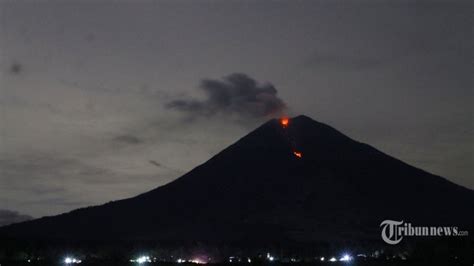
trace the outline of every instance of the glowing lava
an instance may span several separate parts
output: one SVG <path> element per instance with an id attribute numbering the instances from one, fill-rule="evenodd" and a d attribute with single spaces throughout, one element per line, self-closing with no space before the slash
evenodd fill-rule
<path id="1" fill-rule="evenodd" d="M 286 135 L 288 139 L 290 146 L 293 150 L 293 154 L 298 158 L 302 158 L 302 152 L 297 151 L 293 149 L 294 142 L 291 137 L 286 130 L 285 131 Z M 285 129 L 289 126 L 290 119 L 287 117 L 282 117 L 280 120 L 280 122 L 281 126 Z"/>
<path id="2" fill-rule="evenodd" d="M 283 118 L 281 118 L 280 122 L 283 127 L 286 128 L 289 124 L 289 119 L 285 117 Z"/>
<path id="3" fill-rule="evenodd" d="M 296 157 L 301 158 L 302 158 L 302 153 L 297 151 L 293 151 L 293 153 Z"/>

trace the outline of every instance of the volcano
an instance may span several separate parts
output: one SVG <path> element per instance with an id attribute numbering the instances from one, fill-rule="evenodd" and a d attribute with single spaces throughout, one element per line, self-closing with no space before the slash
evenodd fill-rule
<path id="1" fill-rule="evenodd" d="M 380 223 L 388 219 L 422 225 L 453 225 L 470 229 L 474 223 L 474 191 L 455 184 L 443 178 L 413 167 L 370 146 L 353 140 L 330 126 L 317 122 L 306 116 L 299 116 L 283 122 L 275 119 L 269 121 L 225 149 L 203 164 L 172 182 L 132 198 L 112 202 L 99 206 L 87 207 L 56 216 L 37 219 L 0 228 L 0 235 L 17 238 L 101 240 L 105 239 L 170 241 L 265 242 L 313 242 L 346 239 L 357 241 L 380 241 Z"/>

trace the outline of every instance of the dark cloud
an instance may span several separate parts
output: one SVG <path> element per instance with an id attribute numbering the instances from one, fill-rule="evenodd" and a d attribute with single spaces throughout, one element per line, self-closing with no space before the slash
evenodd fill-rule
<path id="1" fill-rule="evenodd" d="M 131 135 L 122 135 L 117 137 L 113 139 L 116 141 L 121 142 L 129 144 L 139 144 L 143 142 L 142 140 L 135 136 Z"/>
<path id="2" fill-rule="evenodd" d="M 154 160 L 149 160 L 148 162 L 153 165 L 157 167 L 161 168 L 175 172 L 179 172 L 180 173 L 181 171 L 171 167 L 164 165 L 163 164 L 158 162 Z"/>
<path id="3" fill-rule="evenodd" d="M 167 104 L 168 108 L 179 110 L 194 116 L 198 115 L 211 116 L 220 113 L 237 115 L 245 117 L 265 117 L 280 114 L 286 109 L 286 105 L 284 101 L 278 97 L 277 91 L 273 85 L 269 83 L 260 84 L 254 79 L 242 73 L 234 73 L 223 78 L 223 80 L 207 79 L 202 80 L 199 88 L 204 91 L 207 98 L 203 100 L 185 99 L 180 99 L 172 101 Z"/>
<path id="4" fill-rule="evenodd" d="M 149 163 L 153 165 L 158 167 L 162 167 L 162 165 L 156 161 L 152 160 L 149 160 Z"/>
<path id="5" fill-rule="evenodd" d="M 9 69 L 9 72 L 14 75 L 20 74 L 23 70 L 23 66 L 19 63 L 15 63 L 11 64 L 11 65 Z"/>
<path id="6" fill-rule="evenodd" d="M 0 209 L 0 226 L 2 226 L 6 225 L 20 222 L 33 219 L 34 218 L 28 215 L 21 214 L 15 211 Z"/>

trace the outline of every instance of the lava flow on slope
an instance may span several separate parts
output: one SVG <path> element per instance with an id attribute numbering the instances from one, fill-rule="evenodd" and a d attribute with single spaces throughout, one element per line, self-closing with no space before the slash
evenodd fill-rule
<path id="1" fill-rule="evenodd" d="M 295 149 L 294 141 L 292 137 L 288 132 L 286 129 L 289 127 L 290 123 L 290 119 L 286 117 L 284 117 L 280 119 L 280 123 L 283 129 L 287 131 L 285 132 L 288 137 L 288 138 L 292 152 L 295 157 L 300 159 L 303 157 L 302 152 Z"/>

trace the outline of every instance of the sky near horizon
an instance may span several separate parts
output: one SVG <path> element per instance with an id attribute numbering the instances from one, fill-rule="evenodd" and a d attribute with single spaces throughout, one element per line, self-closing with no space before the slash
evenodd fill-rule
<path id="1" fill-rule="evenodd" d="M 336 128 L 352 138 L 369 144 L 410 164 L 474 190 L 473 49 L 473 4 L 467 1 L 181 1 L 0 1 L 0 209 L 12 216 L 12 211 L 36 217 L 57 214 L 77 208 L 133 196 L 169 182 L 200 164 L 268 119 L 283 114 L 293 115 L 304 114 Z"/>

